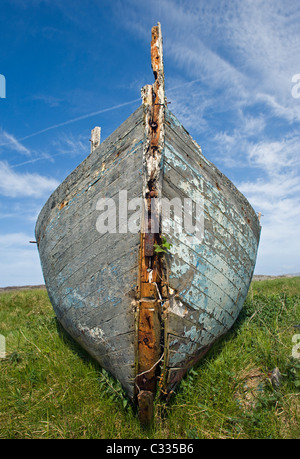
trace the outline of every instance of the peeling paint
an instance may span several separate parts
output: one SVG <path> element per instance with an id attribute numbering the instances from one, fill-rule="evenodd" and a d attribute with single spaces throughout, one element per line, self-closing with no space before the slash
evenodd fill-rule
<path id="1" fill-rule="evenodd" d="M 188 314 L 188 310 L 187 309 L 184 305 L 179 298 L 173 297 L 174 298 L 170 298 L 169 305 L 170 303 L 170 311 L 178 316 L 183 318 Z"/>

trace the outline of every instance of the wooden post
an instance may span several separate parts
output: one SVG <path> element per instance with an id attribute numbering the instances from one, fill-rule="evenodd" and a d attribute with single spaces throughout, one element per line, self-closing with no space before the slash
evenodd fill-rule
<path id="1" fill-rule="evenodd" d="M 91 152 L 93 152 L 100 144 L 101 132 L 101 128 L 97 126 L 91 131 L 91 140 L 90 138 L 91 144 Z"/>

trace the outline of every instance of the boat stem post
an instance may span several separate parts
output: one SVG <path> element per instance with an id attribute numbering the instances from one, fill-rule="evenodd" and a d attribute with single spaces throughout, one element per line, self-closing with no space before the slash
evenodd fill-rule
<path id="1" fill-rule="evenodd" d="M 160 244 L 161 232 L 161 208 L 160 204 L 162 184 L 162 157 L 164 146 L 164 78 L 162 52 L 162 40 L 160 23 L 152 29 L 151 54 L 152 67 L 155 80 L 154 85 L 146 85 L 142 90 L 142 94 L 144 110 L 144 125 L 143 178 L 143 197 L 144 203 L 141 236 L 139 275 L 139 307 L 137 333 L 138 350 L 136 383 L 138 390 L 137 398 L 139 409 L 139 419 L 142 424 L 150 424 L 153 417 L 153 402 L 157 384 L 157 379 L 159 368 L 158 364 L 161 360 L 162 350 L 161 340 L 162 334 L 160 294 L 159 290 L 162 278 L 162 264 L 161 259 L 155 251 L 155 244 Z"/>
<path id="2" fill-rule="evenodd" d="M 139 410 L 138 414 L 140 423 L 145 426 L 148 426 L 152 423 L 153 419 L 153 402 L 154 396 L 153 392 L 149 391 L 144 391 L 143 389 L 138 395 L 138 402 Z"/>

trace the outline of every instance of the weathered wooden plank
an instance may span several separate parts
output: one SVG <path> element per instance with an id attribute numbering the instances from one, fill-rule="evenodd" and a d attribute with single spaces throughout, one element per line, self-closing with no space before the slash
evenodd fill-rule
<path id="1" fill-rule="evenodd" d="M 167 365 L 168 369 L 189 367 L 189 361 L 194 358 L 197 353 L 201 354 L 202 351 L 205 346 L 191 340 L 180 337 L 174 336 L 173 338 L 170 334 L 169 341 L 168 361 Z"/>
<path id="2" fill-rule="evenodd" d="M 96 254 L 105 263 L 104 251 L 107 257 L 111 250 L 113 256 L 117 248 L 122 244 L 125 250 L 132 245 L 133 241 L 137 241 L 138 237 L 137 233 L 132 233 L 130 232 L 122 234 L 118 233 L 102 233 L 98 232 L 96 227 L 97 219 L 101 217 L 101 212 L 94 210 L 81 229 L 81 232 L 79 227 L 78 232 L 70 233 L 71 239 L 75 238 L 75 243 L 70 245 L 70 247 L 65 251 L 52 253 L 52 263 L 55 264 L 55 270 L 60 277 L 64 278 L 69 268 L 72 268 L 72 273 L 88 260 L 90 262 Z M 120 210 L 116 206 L 116 214 Z M 80 244 L 80 238 L 82 238 L 82 242 Z"/>
<path id="3" fill-rule="evenodd" d="M 250 258 L 249 253 L 251 250 L 255 255 L 255 250 L 253 250 L 253 244 L 249 247 L 248 240 L 245 246 L 245 239 L 239 239 L 239 234 L 231 221 L 226 222 L 222 213 L 216 209 L 214 205 L 210 205 L 210 201 L 206 198 L 205 193 L 201 191 L 200 195 L 204 208 L 204 230 L 211 229 L 213 232 L 213 240 L 220 241 L 235 257 L 238 264 L 244 266 L 247 271 L 253 264 L 253 259 Z M 195 201 L 199 195 L 199 188 L 189 182 L 185 183 L 182 182 L 183 176 L 165 161 L 165 171 L 163 188 L 164 190 L 164 196 L 171 200 L 177 197 L 183 198 L 194 196 Z"/>
<path id="4" fill-rule="evenodd" d="M 186 271 L 187 276 L 170 277 L 170 287 L 172 287 L 177 291 L 175 298 L 175 308 L 180 310 L 189 307 L 189 315 L 193 321 L 195 317 L 199 318 L 199 312 L 205 312 L 213 317 L 221 323 L 225 323 L 229 320 L 231 320 L 231 313 L 236 307 L 235 303 L 220 289 L 201 274 L 194 269 Z M 182 260 L 175 260 L 181 264 Z M 180 303 L 182 303 L 183 307 L 180 307 Z M 176 300 L 178 304 L 176 306 Z"/>
<path id="5" fill-rule="evenodd" d="M 246 251 L 247 254 L 251 261 L 255 260 L 254 256 L 257 245 L 257 241 L 252 231 L 249 234 L 249 225 L 242 220 L 239 214 L 235 213 L 234 217 L 235 219 L 230 218 L 230 214 L 233 210 L 224 199 L 221 193 L 216 196 L 208 181 L 198 187 L 203 195 L 203 199 L 204 205 L 210 215 L 213 215 L 214 220 L 219 221 L 222 226 L 227 230 Z M 165 163 L 165 167 L 168 168 L 169 162 L 172 162 L 173 169 L 175 169 L 175 165 L 178 164 L 177 171 L 182 178 L 183 186 L 186 187 L 186 179 L 185 174 L 190 171 L 196 181 L 198 172 L 195 168 L 191 169 L 190 165 L 186 163 L 181 154 L 178 153 L 171 144 L 166 144 L 165 153 L 166 158 Z M 174 180 L 173 180 L 173 183 L 181 184 Z M 175 161 L 175 160 L 178 155 L 180 157 Z M 184 166 L 184 176 L 182 169 Z M 220 203 L 222 203 L 222 207 L 220 207 Z"/>
<path id="6" fill-rule="evenodd" d="M 203 323 L 213 323 L 217 326 L 218 330 L 228 329 L 232 326 L 233 318 L 230 312 L 214 302 L 210 297 L 198 291 L 196 287 L 192 286 L 188 291 L 183 294 L 178 294 L 178 304 L 188 304 L 190 308 L 195 307 L 195 314 L 190 313 L 189 317 L 174 308 L 168 319 L 170 322 L 167 327 L 174 334 L 177 328 L 176 321 L 181 322 L 183 328 L 189 328 L 193 327 L 200 328 L 208 328 L 203 326 Z M 198 302 L 198 296 L 199 292 L 202 296 Z"/>
<path id="7" fill-rule="evenodd" d="M 201 354 L 205 348 L 210 345 L 219 337 L 227 331 L 231 327 L 220 327 L 219 323 L 211 319 L 208 315 L 204 315 L 201 325 L 197 326 L 193 325 L 191 326 L 183 325 L 183 330 L 181 330 L 181 336 L 179 332 L 178 327 L 180 327 L 180 321 L 177 320 L 177 331 L 176 335 L 171 332 L 174 327 L 175 316 L 171 316 L 168 320 L 168 331 L 166 341 L 168 350 L 165 361 L 165 365 L 169 368 L 176 367 L 190 367 L 189 363 L 194 359 L 197 354 Z"/>
<path id="8" fill-rule="evenodd" d="M 233 285 L 235 285 L 236 278 L 240 282 L 247 284 L 247 273 L 249 273 L 249 269 L 245 272 L 243 276 L 239 276 L 235 268 L 234 263 L 235 257 L 231 256 L 227 259 L 222 253 L 215 250 L 214 246 L 209 245 L 206 240 L 202 241 L 198 241 L 197 238 L 194 238 L 192 245 L 187 238 L 188 234 L 184 230 L 180 232 L 176 232 L 176 223 L 170 219 L 169 224 L 169 230 L 164 232 L 168 237 L 170 242 L 177 238 L 183 248 L 188 247 L 196 253 L 191 255 L 195 258 L 195 254 L 205 260 L 228 278 Z M 195 262 L 197 264 L 197 260 L 192 258 Z M 177 251 L 181 250 L 177 246 Z"/>
<path id="9" fill-rule="evenodd" d="M 74 256 L 74 262 L 72 265 L 72 259 L 68 257 L 66 264 L 57 274 L 56 269 L 56 265 L 55 260 L 51 259 L 44 271 L 48 278 L 54 275 L 57 288 L 62 292 L 68 283 L 68 279 L 70 279 L 72 285 L 76 285 L 78 276 L 82 273 L 85 279 L 90 278 L 98 271 L 101 264 L 104 268 L 107 263 L 107 254 L 110 249 L 113 257 L 108 261 L 112 262 L 117 259 L 118 255 L 117 252 L 118 248 L 125 247 L 123 253 L 126 254 L 132 253 L 132 249 L 136 248 L 136 241 L 133 236 L 127 239 L 124 245 L 124 239 L 120 239 L 111 247 L 107 241 L 109 239 L 109 235 L 98 239 L 96 243 L 92 244 L 84 250 L 81 251 Z"/>
<path id="10" fill-rule="evenodd" d="M 168 312 L 167 319 L 169 319 L 165 321 L 165 335 L 171 335 L 175 337 L 183 337 L 190 340 L 190 336 L 186 333 L 190 330 L 194 330 L 198 332 L 200 336 L 206 334 L 210 335 L 210 341 L 214 336 L 207 330 L 204 327 L 199 321 L 199 319 L 196 321 L 191 321 L 187 316 L 179 315 L 174 309 L 173 311 L 169 310 Z M 206 311 L 201 311 L 198 315 L 199 317 L 202 315 L 207 316 L 208 322 L 211 318 Z"/>
<path id="11" fill-rule="evenodd" d="M 207 160 L 202 153 L 201 147 L 194 141 L 175 116 L 166 108 L 166 140 L 170 134 L 172 138 L 172 142 L 176 142 L 176 136 L 180 139 L 179 141 L 183 148 L 189 163 L 201 168 L 201 175 L 203 175 L 207 182 L 214 185 L 222 186 L 222 191 L 225 192 L 231 204 L 231 211 L 238 209 L 238 213 L 244 215 L 245 222 L 250 226 L 258 243 L 260 232 L 260 225 L 257 216 L 247 200 L 224 174 L 222 174 L 214 164 Z M 215 186 L 212 187 L 215 191 Z"/>
<path id="12" fill-rule="evenodd" d="M 245 253 L 232 237 L 227 234 L 227 242 L 222 236 L 222 228 L 217 223 L 213 229 L 212 223 L 205 213 L 204 218 L 204 238 L 201 243 L 201 245 L 206 246 L 213 253 L 217 254 L 227 263 L 229 263 L 236 275 L 243 282 L 248 276 L 249 271 L 251 272 L 253 266 L 248 257 L 245 256 Z M 178 196 L 169 185 L 164 182 L 164 196 L 171 200 L 174 196 Z M 173 218 L 171 218 L 170 223 L 173 229 L 173 234 L 177 234 L 175 230 L 175 222 Z M 183 233 L 186 233 L 183 227 Z"/>
<path id="13" fill-rule="evenodd" d="M 131 244 L 127 245 L 123 255 L 119 259 L 117 256 L 117 247 L 112 254 L 112 260 L 107 260 L 107 257 L 95 257 L 91 260 L 91 264 L 85 263 L 81 268 L 77 270 L 66 280 L 60 284 L 60 291 L 63 296 L 68 294 L 68 288 L 77 288 L 79 279 L 83 279 L 81 283 L 83 289 L 89 285 L 95 289 L 100 282 L 97 274 L 101 269 L 102 274 L 109 276 L 106 281 L 106 279 L 102 277 L 102 282 L 104 287 L 109 281 L 111 282 L 123 273 L 131 269 L 137 265 L 132 262 L 137 263 L 138 251 L 134 238 L 131 238 Z M 101 268 L 99 271 L 99 262 L 102 264 Z M 90 281 L 93 275 L 94 276 L 92 284 Z M 118 248 L 122 247 L 121 242 Z"/>
<path id="14" fill-rule="evenodd" d="M 88 315 L 94 314 L 98 321 L 98 313 L 105 320 L 111 319 L 121 311 L 131 310 L 130 304 L 136 292 L 136 288 L 137 266 L 125 271 L 125 268 L 119 270 L 119 282 L 116 282 L 115 275 L 112 275 L 110 270 L 105 269 L 99 273 L 95 273 L 96 279 L 88 289 L 89 285 L 80 284 L 77 288 L 71 289 L 69 291 L 60 302 L 59 313 L 61 317 L 67 314 L 71 317 L 80 319 Z"/>
<path id="15" fill-rule="evenodd" d="M 130 190 L 130 200 L 135 196 L 131 194 L 132 184 L 142 180 L 141 169 L 137 177 L 136 165 L 140 162 L 140 166 L 142 162 L 141 156 L 142 152 L 140 143 L 138 143 L 138 147 L 129 153 L 125 158 L 121 158 L 109 169 L 102 170 L 98 173 L 97 180 L 88 183 L 85 188 L 71 199 L 66 198 L 67 205 L 58 210 L 56 216 L 52 218 L 44 233 L 45 238 L 49 230 L 53 239 L 53 231 L 56 227 L 55 233 L 59 236 L 54 238 L 51 245 L 51 237 L 46 246 L 53 251 L 56 247 L 59 252 L 63 246 L 66 250 L 67 249 L 64 245 L 64 236 L 71 230 L 75 232 L 80 229 L 83 223 L 92 210 L 94 210 L 98 199 L 115 195 L 116 187 L 119 186 L 118 191 L 125 189 Z M 124 170 L 132 171 L 129 175 L 121 174 L 120 170 Z M 119 162 L 120 160 L 121 164 L 115 164 Z M 122 186 L 120 189 L 120 180 Z M 71 243 L 72 240 L 67 242 Z"/>
<path id="16" fill-rule="evenodd" d="M 176 143 L 177 136 L 169 137 L 167 129 L 166 138 L 166 143 L 165 160 L 169 162 L 178 172 L 187 176 L 192 183 L 199 186 L 202 191 L 206 194 L 210 201 L 214 203 L 216 207 L 219 207 L 220 211 L 235 224 L 236 228 L 243 234 L 247 234 L 251 239 L 255 236 L 256 242 L 258 236 L 249 225 L 249 218 L 245 217 L 245 213 L 249 208 L 249 212 L 253 212 L 253 210 L 247 201 L 242 203 L 235 203 L 234 196 L 239 194 L 238 190 L 221 174 L 224 179 L 224 183 L 220 180 L 217 182 L 212 182 L 210 177 L 204 175 L 203 170 L 199 165 L 194 165 L 186 158 L 184 153 L 186 148 L 188 148 L 188 144 Z"/>
<path id="17" fill-rule="evenodd" d="M 91 258 L 86 260 L 83 253 L 83 264 L 79 268 L 75 265 L 73 269 L 71 264 L 69 270 L 71 271 L 64 277 L 55 273 L 55 265 L 50 265 L 45 271 L 47 274 L 47 278 L 53 282 L 59 295 L 63 298 L 70 291 L 82 284 L 82 288 L 86 288 L 86 294 L 92 291 L 90 290 L 96 288 L 99 283 L 99 272 L 107 274 L 107 280 L 109 277 L 112 282 L 112 276 L 116 273 L 120 274 L 136 266 L 138 255 L 138 248 L 135 240 L 133 237 L 126 241 L 126 248 L 122 251 L 122 255 L 120 258 L 118 250 L 123 249 L 123 240 L 119 241 L 111 252 L 112 258 L 108 259 L 105 253 L 105 247 L 96 245 L 95 250 L 92 254 Z M 105 283 L 105 278 L 102 278 L 102 282 Z M 98 248 L 99 253 L 97 254 L 97 246 Z"/>
<path id="18" fill-rule="evenodd" d="M 60 314 L 70 313 L 71 308 L 78 311 L 79 317 L 83 310 L 87 312 L 91 309 L 96 309 L 109 302 L 112 310 L 124 306 L 125 299 L 130 299 L 135 291 L 137 282 L 137 266 L 122 266 L 120 262 L 116 265 L 112 264 L 100 271 L 94 273 L 94 278 L 92 282 L 88 279 L 83 281 L 76 287 L 68 288 L 58 295 L 62 297 L 59 306 Z"/>
<path id="19" fill-rule="evenodd" d="M 194 275 L 198 272 L 202 274 L 204 278 L 213 283 L 222 293 L 222 295 L 226 294 L 231 300 L 235 301 L 237 292 L 237 280 L 234 276 L 231 267 L 227 265 L 216 254 L 212 254 L 209 258 L 209 251 L 205 245 L 204 247 L 197 252 L 185 242 L 185 237 L 179 234 L 177 238 L 172 232 L 169 237 L 173 244 L 169 251 L 169 253 L 174 256 L 170 260 L 171 265 L 169 269 L 171 276 L 180 279 L 176 288 L 177 290 L 182 282 L 182 277 L 186 272 L 190 270 L 190 274 Z M 181 287 L 182 291 L 186 286 Z"/>
<path id="20" fill-rule="evenodd" d="M 134 348 L 134 333 L 128 334 L 127 339 L 125 334 L 117 337 L 113 343 L 108 343 L 106 340 L 101 346 L 101 331 L 98 335 L 98 330 L 96 326 L 95 329 L 90 331 L 89 336 L 86 332 L 76 338 L 79 344 L 88 351 L 90 355 L 98 361 L 100 365 L 109 370 L 112 375 L 122 383 L 129 396 L 133 398 L 134 392 L 135 367 L 133 363 L 135 359 Z"/>

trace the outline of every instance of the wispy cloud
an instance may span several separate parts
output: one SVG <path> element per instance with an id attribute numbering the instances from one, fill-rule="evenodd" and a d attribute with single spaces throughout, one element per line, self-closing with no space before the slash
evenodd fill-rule
<path id="1" fill-rule="evenodd" d="M 266 0 L 246 1 L 232 0 L 229 4 L 225 1 L 200 2 L 196 0 L 188 2 L 169 0 L 164 1 L 154 0 L 149 4 L 142 4 L 137 0 L 130 0 L 129 4 L 131 8 L 124 26 L 140 35 L 144 40 L 149 40 L 148 28 L 156 22 L 158 17 L 162 24 L 165 56 L 181 71 L 181 80 L 200 80 L 197 89 L 181 87 L 181 99 L 193 105 L 194 113 L 201 117 L 229 109 L 238 111 L 257 104 L 263 104 L 271 114 L 288 121 L 300 121 L 300 103 L 291 96 L 291 77 L 298 72 L 300 40 L 299 34 L 300 6 L 296 0 L 283 5 L 281 0 Z M 116 14 L 121 15 L 122 2 L 117 2 Z M 181 107 L 177 101 L 176 109 Z M 244 115 L 242 111 L 236 114 Z"/>
<path id="2" fill-rule="evenodd" d="M 25 155 L 30 156 L 31 153 L 29 149 L 27 148 L 18 140 L 16 138 L 14 135 L 10 134 L 2 129 L 0 129 L 0 149 L 1 151 L 1 147 L 5 147 L 9 149 Z"/>
<path id="3" fill-rule="evenodd" d="M 80 116 L 75 118 L 70 119 L 66 121 L 49 126 L 43 129 L 22 137 L 18 141 L 23 141 L 46 132 L 77 122 L 100 114 L 121 108 L 128 105 L 131 105 L 137 102 L 140 102 L 140 97 L 139 99 L 135 99 L 124 103 L 119 104 L 106 108 L 83 115 Z"/>
<path id="4" fill-rule="evenodd" d="M 39 197 L 54 190 L 60 183 L 55 178 L 49 178 L 38 174 L 28 173 L 18 173 L 12 170 L 12 169 L 6 161 L 0 161 L 0 194 L 5 196 L 14 198 L 19 197 Z"/>
<path id="5" fill-rule="evenodd" d="M 254 97 L 253 102 L 259 103 L 263 103 L 270 111 L 274 116 L 285 120 L 290 123 L 295 122 L 300 122 L 300 105 L 297 99 L 292 98 L 291 93 L 288 93 L 285 101 L 283 100 L 280 102 L 278 95 L 274 95 L 263 93 L 257 93 Z"/>
<path id="6" fill-rule="evenodd" d="M 35 163 L 41 161 L 48 161 L 52 163 L 54 162 L 56 157 L 64 155 L 73 156 L 87 156 L 90 151 L 90 147 L 87 140 L 84 136 L 80 135 L 76 137 L 71 133 L 62 133 L 50 143 L 53 147 L 51 153 L 43 152 L 34 152 L 34 156 L 30 159 L 16 164 L 10 165 L 11 169 Z M 55 153 L 52 152 L 54 149 Z"/>
<path id="7" fill-rule="evenodd" d="M 264 142 L 260 142 L 252 147 L 248 153 L 249 161 L 250 165 L 265 170 L 269 176 L 283 175 L 288 171 L 289 176 L 294 175 L 300 163 L 300 136 L 295 136 L 291 138 L 284 138 L 280 141 Z"/>
<path id="8" fill-rule="evenodd" d="M 57 139 L 53 140 L 53 145 L 57 153 L 54 155 L 70 155 L 72 156 L 77 155 L 81 155 L 86 156 L 90 151 L 90 146 L 85 136 L 81 135 L 75 136 L 70 133 L 62 133 Z"/>
<path id="9" fill-rule="evenodd" d="M 28 241 L 32 238 L 29 235 L 21 232 L 17 233 L 3 234 L 0 234 L 0 245 L 2 248 L 6 248 L 20 246 L 26 247 L 28 243 Z"/>
<path id="10" fill-rule="evenodd" d="M 59 106 L 63 100 L 63 99 L 51 95 L 37 94 L 39 95 L 35 95 L 32 97 L 34 101 L 35 100 L 40 101 L 52 108 L 55 107 Z"/>

